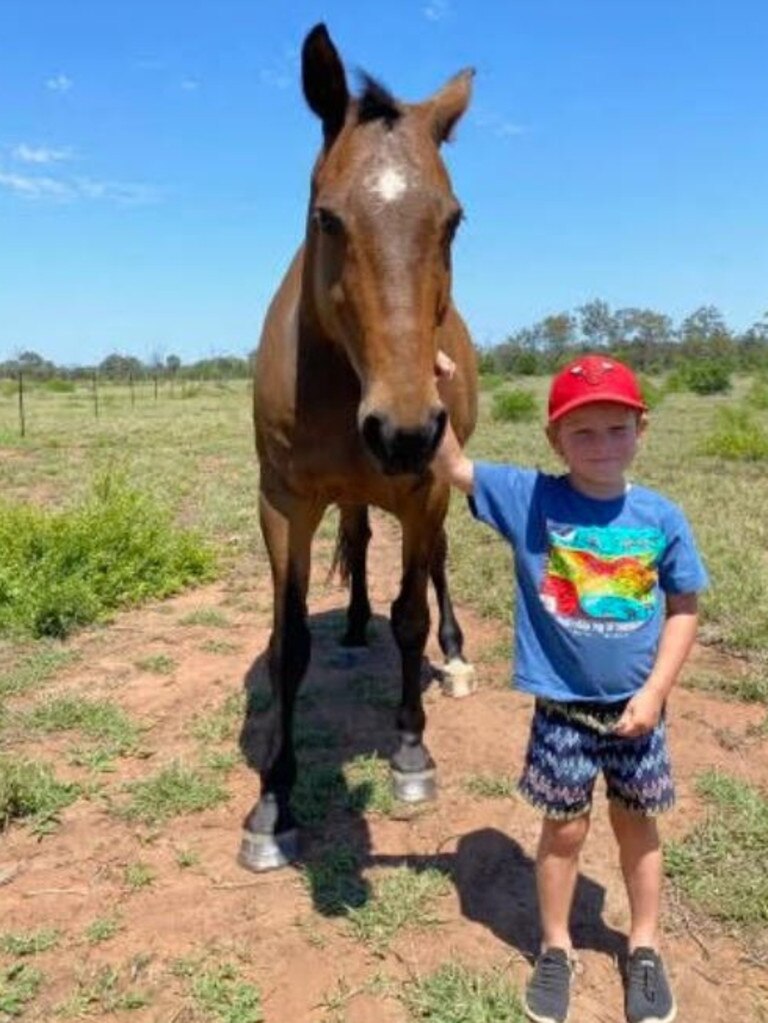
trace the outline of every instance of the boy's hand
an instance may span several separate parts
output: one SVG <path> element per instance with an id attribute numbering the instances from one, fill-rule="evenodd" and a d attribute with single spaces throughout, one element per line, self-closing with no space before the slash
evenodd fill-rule
<path id="1" fill-rule="evenodd" d="M 635 738 L 649 733 L 659 724 L 664 704 L 663 698 L 653 689 L 643 688 L 629 701 L 621 717 L 614 727 L 613 734 L 627 738 Z"/>

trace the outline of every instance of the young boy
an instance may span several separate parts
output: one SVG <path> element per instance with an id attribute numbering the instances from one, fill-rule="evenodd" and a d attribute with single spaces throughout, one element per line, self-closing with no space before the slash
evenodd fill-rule
<path id="1" fill-rule="evenodd" d="M 566 473 L 555 477 L 535 470 L 470 461 L 461 450 L 450 426 L 432 465 L 436 474 L 468 494 L 473 515 L 497 529 L 513 545 L 516 571 L 515 683 L 537 698 L 520 792 L 544 814 L 536 860 L 536 875 L 542 933 L 541 952 L 525 993 L 526 1016 L 538 1023 L 565 1023 L 573 963 L 569 921 L 580 853 L 589 828 L 592 792 L 598 771 L 605 775 L 611 823 L 617 844 L 631 912 L 625 1007 L 628 1023 L 671 1023 L 677 1010 L 658 951 L 662 857 L 655 817 L 675 802 L 664 716 L 666 700 L 693 644 L 697 626 L 697 596 L 707 578 L 684 515 L 673 503 L 649 489 L 627 482 L 626 475 L 646 426 L 646 406 L 636 379 L 628 366 L 603 355 L 585 355 L 568 364 L 551 382 L 547 431 L 549 443 L 565 464 Z M 440 353 L 435 367 L 439 378 L 450 379 L 451 366 Z"/>

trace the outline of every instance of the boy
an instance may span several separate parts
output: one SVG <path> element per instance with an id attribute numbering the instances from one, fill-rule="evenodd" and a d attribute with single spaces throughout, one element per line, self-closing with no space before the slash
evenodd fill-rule
<path id="1" fill-rule="evenodd" d="M 674 504 L 651 490 L 628 483 L 625 476 L 646 426 L 646 406 L 636 379 L 628 366 L 603 355 L 584 355 L 569 364 L 552 380 L 546 436 L 568 471 L 559 477 L 528 469 L 470 461 L 461 450 L 450 426 L 432 464 L 436 474 L 468 494 L 473 515 L 497 529 L 513 545 L 516 571 L 515 683 L 536 698 L 525 766 L 519 784 L 520 792 L 544 814 L 535 864 L 542 934 L 541 952 L 525 993 L 525 1014 L 537 1023 L 564 1023 L 567 1017 L 573 960 L 568 916 L 578 875 L 578 857 L 588 831 L 593 784 L 599 770 L 606 776 L 611 825 L 618 844 L 631 915 L 625 1009 L 628 1023 L 670 1023 L 677 1011 L 658 950 L 662 857 L 655 816 L 673 806 L 674 796 L 664 718 L 665 702 L 693 645 L 697 626 L 697 594 L 707 582 L 686 518 Z M 438 377 L 450 379 L 452 369 L 440 352 L 436 365 Z"/>

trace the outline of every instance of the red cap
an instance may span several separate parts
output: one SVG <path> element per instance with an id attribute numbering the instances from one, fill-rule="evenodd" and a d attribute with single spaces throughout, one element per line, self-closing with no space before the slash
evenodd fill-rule
<path id="1" fill-rule="evenodd" d="M 599 402 L 613 402 L 643 411 L 647 409 L 637 379 L 629 367 L 608 356 L 591 354 L 579 357 L 564 367 L 552 380 L 549 397 L 549 421 L 553 422 L 575 409 L 584 405 Z"/>

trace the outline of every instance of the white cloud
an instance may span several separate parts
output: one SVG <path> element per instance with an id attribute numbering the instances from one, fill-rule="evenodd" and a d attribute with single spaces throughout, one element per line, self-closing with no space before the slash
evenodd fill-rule
<path id="1" fill-rule="evenodd" d="M 71 159 L 73 154 L 70 148 L 58 149 L 46 146 L 32 146 L 25 143 L 20 143 L 11 148 L 11 156 L 16 160 L 26 163 L 43 165 Z"/>
<path id="2" fill-rule="evenodd" d="M 474 119 L 478 126 L 489 131 L 498 138 L 506 138 L 525 134 L 528 129 L 524 126 L 517 123 L 496 112 L 487 110 L 475 110 Z"/>
<path id="3" fill-rule="evenodd" d="M 188 77 L 181 80 L 180 87 L 183 91 L 192 92 L 197 91 L 200 87 L 200 83 L 198 80 Z"/>
<path id="4" fill-rule="evenodd" d="M 27 176 L 0 171 L 0 187 L 4 188 L 19 196 L 31 199 L 47 199 L 68 200 L 74 197 L 71 186 L 64 182 L 49 177 L 39 176 Z"/>
<path id="5" fill-rule="evenodd" d="M 46 80 L 46 86 L 49 90 L 60 92 L 67 92 L 72 88 L 74 83 L 69 77 L 60 73 Z"/>
<path id="6" fill-rule="evenodd" d="M 295 47 L 285 47 L 281 56 L 276 57 L 269 66 L 259 70 L 259 76 L 262 83 L 268 86 L 282 90 L 289 88 L 301 79 L 299 70 L 300 60 L 299 50 Z"/>
<path id="7" fill-rule="evenodd" d="M 439 21 L 444 19 L 450 12 L 450 7 L 449 0 L 431 0 L 422 8 L 422 12 L 427 19 L 431 21 Z"/>
<path id="8" fill-rule="evenodd" d="M 112 202 L 118 205 L 144 205 L 160 201 L 160 193 L 151 186 L 145 184 L 111 181 L 103 181 L 85 178 L 66 179 L 40 175 L 24 175 L 6 172 L 0 167 L 0 187 L 21 198 L 34 201 L 43 201 L 48 200 L 61 202 L 90 201 Z"/>

